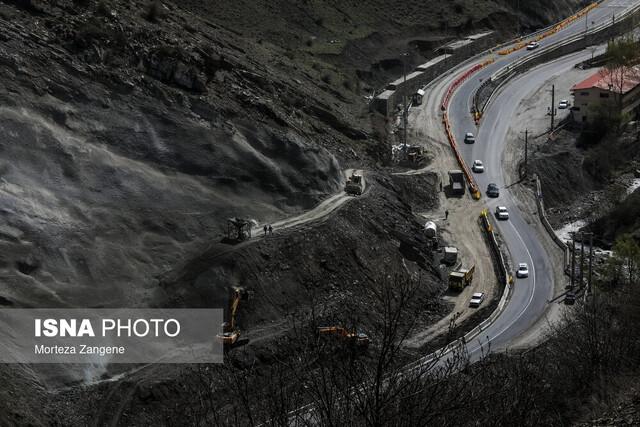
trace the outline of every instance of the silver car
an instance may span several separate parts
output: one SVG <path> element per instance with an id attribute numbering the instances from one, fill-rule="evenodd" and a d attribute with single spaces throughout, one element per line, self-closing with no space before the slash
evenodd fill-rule
<path id="1" fill-rule="evenodd" d="M 528 265 L 525 263 L 520 263 L 516 272 L 516 277 L 519 278 L 527 278 L 529 275 Z"/>
<path id="2" fill-rule="evenodd" d="M 509 214 L 507 208 L 504 206 L 497 206 L 495 212 L 495 214 L 498 220 L 508 220 L 509 218 Z"/>
<path id="3" fill-rule="evenodd" d="M 472 167 L 472 170 L 477 173 L 483 173 L 485 169 L 482 161 L 480 160 L 474 160 Z"/>
<path id="4" fill-rule="evenodd" d="M 481 293 L 475 293 L 473 294 L 469 304 L 470 307 L 479 307 L 482 303 L 484 299 L 484 293 L 479 292 Z"/>

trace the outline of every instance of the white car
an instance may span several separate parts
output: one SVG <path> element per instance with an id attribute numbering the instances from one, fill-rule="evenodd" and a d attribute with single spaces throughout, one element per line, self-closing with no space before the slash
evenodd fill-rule
<path id="1" fill-rule="evenodd" d="M 475 143 L 475 138 L 473 133 L 469 132 L 465 134 L 464 141 L 466 143 L 471 144 Z"/>
<path id="2" fill-rule="evenodd" d="M 481 160 L 474 160 L 472 167 L 472 170 L 477 173 L 481 173 L 485 171 L 483 163 Z"/>
<path id="3" fill-rule="evenodd" d="M 479 307 L 483 301 L 484 299 L 484 293 L 474 293 L 470 301 L 469 306 L 472 307 Z"/>
<path id="4" fill-rule="evenodd" d="M 566 109 L 570 106 L 569 101 L 565 100 L 561 100 L 558 106 L 558 109 Z"/>
<path id="5" fill-rule="evenodd" d="M 508 220 L 509 218 L 509 214 L 507 208 L 504 206 L 497 206 L 495 212 L 496 217 L 500 220 Z"/>
<path id="6" fill-rule="evenodd" d="M 539 43 L 535 41 L 531 41 L 527 46 L 527 50 L 533 50 L 539 47 Z"/>
<path id="7" fill-rule="evenodd" d="M 527 278 L 529 274 L 528 265 L 525 263 L 520 263 L 516 272 L 516 277 L 519 278 Z"/>

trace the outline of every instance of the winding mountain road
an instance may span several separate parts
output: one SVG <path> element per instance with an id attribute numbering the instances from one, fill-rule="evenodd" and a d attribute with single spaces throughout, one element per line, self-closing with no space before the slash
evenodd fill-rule
<path id="1" fill-rule="evenodd" d="M 503 156 L 507 141 L 507 134 L 518 105 L 527 95 L 544 84 L 547 79 L 588 58 L 592 52 L 588 50 L 566 56 L 538 67 L 515 78 L 503 87 L 488 107 L 478 129 L 471 114 L 473 98 L 480 85 L 493 74 L 527 55 L 537 53 L 523 49 L 504 56 L 488 55 L 478 57 L 432 84 L 428 93 L 429 100 L 425 105 L 430 116 L 441 117 L 440 102 L 447 88 L 458 75 L 475 64 L 484 62 L 493 56 L 496 60 L 475 74 L 455 91 L 449 103 L 448 112 L 449 121 L 465 162 L 470 165 L 476 158 L 484 161 L 486 172 L 474 176 L 483 194 L 489 183 L 496 183 L 500 188 L 500 197 L 496 199 L 483 198 L 479 203 L 493 211 L 497 205 L 508 206 L 511 219 L 498 222 L 499 232 L 511 256 L 512 263 L 527 262 L 530 271 L 529 278 L 516 279 L 509 303 L 497 319 L 485 330 L 466 345 L 472 360 L 477 359 L 490 342 L 491 350 L 504 349 L 514 340 L 533 327 L 544 314 L 554 293 L 554 279 L 552 262 L 547 252 L 539 240 L 539 236 L 533 226 L 526 221 L 509 187 L 512 183 L 508 181 L 503 162 Z M 616 16 L 639 4 L 639 0 L 606 0 L 587 15 L 541 41 L 541 49 L 579 34 L 589 28 L 610 22 Z M 475 132 L 477 143 L 469 145 L 462 143 L 465 132 Z"/>

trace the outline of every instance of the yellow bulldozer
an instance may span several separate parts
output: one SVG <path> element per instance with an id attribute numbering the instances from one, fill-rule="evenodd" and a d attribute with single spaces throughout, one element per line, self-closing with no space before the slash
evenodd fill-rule
<path id="1" fill-rule="evenodd" d="M 249 293 L 244 288 L 234 287 L 232 289 L 232 293 L 230 302 L 229 321 L 222 323 L 222 332 L 217 335 L 217 339 L 226 346 L 230 346 L 236 343 L 240 335 L 240 331 L 236 326 L 236 316 L 241 300 L 248 300 Z"/>
<path id="2" fill-rule="evenodd" d="M 324 327 L 317 327 L 317 333 L 320 337 L 327 336 L 335 336 L 342 340 L 361 348 L 367 348 L 370 343 L 370 339 L 366 334 L 359 332 L 354 329 L 350 330 L 346 328 L 338 326 L 328 326 Z"/>
<path id="3" fill-rule="evenodd" d="M 472 282 L 475 269 L 475 265 L 469 268 L 463 268 L 457 271 L 454 271 L 449 274 L 449 289 L 453 291 L 461 291 Z"/>

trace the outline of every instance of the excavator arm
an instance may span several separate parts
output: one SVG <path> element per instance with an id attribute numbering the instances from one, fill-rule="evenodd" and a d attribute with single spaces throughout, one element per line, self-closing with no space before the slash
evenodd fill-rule
<path id="1" fill-rule="evenodd" d="M 231 307 L 230 320 L 230 325 L 232 330 L 236 330 L 235 329 L 236 314 L 240 303 L 241 297 L 240 292 L 235 292 L 237 293 L 234 293 L 233 299 Z"/>

